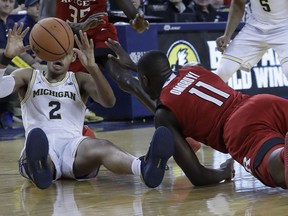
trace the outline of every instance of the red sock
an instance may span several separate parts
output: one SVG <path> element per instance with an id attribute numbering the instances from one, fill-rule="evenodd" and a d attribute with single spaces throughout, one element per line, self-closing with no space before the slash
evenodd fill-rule
<path id="1" fill-rule="evenodd" d="M 86 125 L 84 125 L 83 128 L 82 135 L 84 136 L 93 137 L 91 138 L 96 138 L 94 131 L 91 129 Z"/>
<path id="2" fill-rule="evenodd" d="M 197 141 L 190 137 L 186 137 L 185 140 L 186 138 L 186 143 L 187 141 L 190 147 L 191 147 L 194 152 L 197 152 L 201 147 L 201 143 Z"/>
<path id="3" fill-rule="evenodd" d="M 283 148 L 280 153 L 280 158 L 283 164 L 284 164 L 284 148 Z"/>

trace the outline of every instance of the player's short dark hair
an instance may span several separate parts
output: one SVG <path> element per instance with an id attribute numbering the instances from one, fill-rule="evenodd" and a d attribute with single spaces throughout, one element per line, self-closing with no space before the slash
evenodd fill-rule
<path id="1" fill-rule="evenodd" d="M 157 73 L 161 73 L 162 71 L 166 71 L 170 69 L 170 65 L 167 56 L 161 51 L 157 50 L 154 50 L 146 52 L 143 56 L 142 56 L 138 62 L 137 67 L 138 65 L 138 70 L 144 70 L 147 75 L 153 76 L 152 72 L 153 73 L 155 73 L 157 70 Z"/>

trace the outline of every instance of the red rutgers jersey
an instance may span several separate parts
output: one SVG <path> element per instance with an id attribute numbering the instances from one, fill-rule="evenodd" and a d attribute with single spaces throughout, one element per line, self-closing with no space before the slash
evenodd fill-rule
<path id="1" fill-rule="evenodd" d="M 97 13 L 106 11 L 106 0 L 57 0 L 56 11 L 56 17 L 57 17 L 63 20 L 72 22 L 77 23 L 84 21 L 90 16 Z M 116 28 L 113 24 L 108 22 L 108 15 L 100 18 L 105 20 L 105 24 L 101 24 L 95 28 L 87 30 L 87 34 L 88 38 L 92 38 L 94 43 L 95 48 L 107 48 L 105 41 L 110 38 L 114 40 L 118 40 Z M 79 61 L 77 61 L 72 63 L 70 70 L 75 72 L 82 71 L 86 71 L 86 69 L 81 65 Z M 97 57 L 97 51 L 94 56 Z"/>
<path id="2" fill-rule="evenodd" d="M 56 11 L 56 17 L 57 17 L 63 20 L 72 22 L 77 23 L 86 20 L 90 15 L 101 12 L 105 12 L 106 10 L 106 0 L 80 0 L 82 1 L 76 0 L 57 0 Z"/>
<path id="3" fill-rule="evenodd" d="M 203 68 L 198 66 L 185 66 L 180 70 L 178 75 L 172 75 L 163 88 L 160 98 L 161 103 L 170 109 L 175 115 L 181 127 L 184 137 L 192 137 L 198 141 L 208 145 L 215 149 L 225 153 L 229 153 L 223 141 L 223 128 L 227 119 L 237 106 L 248 96 L 234 90 L 221 80 L 218 76 Z"/>

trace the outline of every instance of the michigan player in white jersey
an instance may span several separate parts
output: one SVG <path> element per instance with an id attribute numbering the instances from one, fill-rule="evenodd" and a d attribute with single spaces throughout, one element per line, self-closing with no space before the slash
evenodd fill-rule
<path id="1" fill-rule="evenodd" d="M 264 54 L 269 48 L 273 48 L 278 55 L 282 70 L 288 79 L 288 0 L 250 0 L 250 12 L 245 25 L 232 41 L 230 44 L 230 42 L 232 35 L 240 22 L 244 13 L 246 0 L 233 0 L 230 7 L 228 19 L 224 35 L 216 39 L 218 51 L 224 52 L 216 72 L 226 83 L 230 77 L 239 69 L 249 71 L 254 65 L 258 63 Z"/>
<path id="2" fill-rule="evenodd" d="M 26 141 L 20 157 L 19 166 L 21 175 L 31 180 L 39 188 L 44 189 L 49 187 L 53 181 L 61 178 L 84 179 L 95 177 L 101 165 L 115 173 L 122 174 L 132 174 L 141 176 L 146 185 L 153 188 L 158 186 L 162 181 L 168 159 L 173 155 L 174 145 L 171 132 L 165 127 L 157 128 L 150 144 L 150 149 L 145 157 L 137 158 L 119 148 L 109 141 L 82 136 L 82 131 L 85 112 L 85 103 L 89 95 L 95 101 L 106 107 L 113 106 L 114 94 L 109 84 L 94 60 L 93 40 L 88 40 L 86 33 L 79 32 L 79 38 L 75 35 L 75 40 L 79 48 L 71 50 L 64 58 L 53 62 L 48 62 L 47 71 L 34 70 L 30 68 L 22 68 L 15 71 L 9 76 L 3 76 L 5 67 L 13 57 L 30 48 L 23 46 L 23 39 L 28 29 L 22 32 L 23 26 L 18 27 L 16 23 L 14 28 L 9 31 L 7 44 L 4 53 L 0 55 L 0 92 L 0 98 L 17 91 L 20 97 Z M 89 73 L 77 73 L 67 72 L 70 63 L 75 59 L 76 54 Z"/>

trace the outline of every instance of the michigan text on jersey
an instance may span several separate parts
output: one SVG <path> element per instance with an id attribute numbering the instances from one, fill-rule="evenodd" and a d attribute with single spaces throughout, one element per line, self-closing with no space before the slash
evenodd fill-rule
<path id="1" fill-rule="evenodd" d="M 35 89 L 33 92 L 33 98 L 37 96 L 44 95 L 50 95 L 54 97 L 60 98 L 64 98 L 63 97 L 72 99 L 74 102 L 76 99 L 76 94 L 72 92 L 67 91 L 59 92 L 54 91 L 47 89 L 39 89 L 36 91 Z"/>

